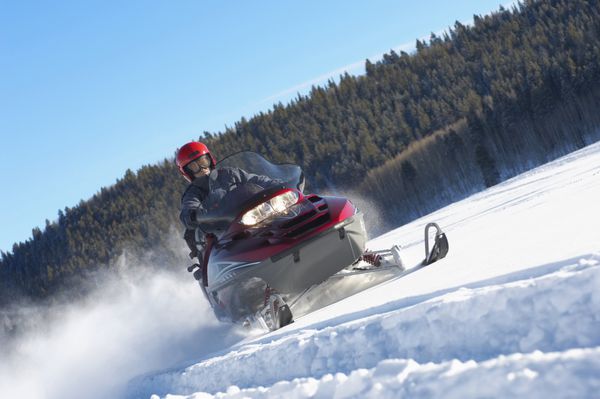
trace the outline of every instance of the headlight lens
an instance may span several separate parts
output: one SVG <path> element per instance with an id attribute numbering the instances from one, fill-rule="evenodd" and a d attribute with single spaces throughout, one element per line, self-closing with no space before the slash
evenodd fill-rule
<path id="1" fill-rule="evenodd" d="M 291 206 L 297 203 L 299 196 L 297 192 L 293 191 L 287 191 L 264 202 L 245 213 L 241 219 L 241 223 L 247 226 L 252 226 L 276 214 L 284 211 Z"/>

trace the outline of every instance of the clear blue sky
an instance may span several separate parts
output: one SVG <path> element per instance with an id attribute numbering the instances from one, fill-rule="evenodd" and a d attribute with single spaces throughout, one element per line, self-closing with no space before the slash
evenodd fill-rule
<path id="1" fill-rule="evenodd" d="M 209 1 L 187 0 L 165 1 L 142 0 L 2 1 L 0 16 L 0 250 L 9 251 L 13 243 L 30 238 L 32 228 L 56 219 L 58 210 L 90 197 L 102 187 L 112 185 L 128 168 L 134 170 L 172 156 L 178 146 L 199 136 L 202 131 L 218 132 L 240 119 L 268 109 L 277 101 L 286 102 L 298 92 L 306 93 L 312 84 L 320 84 L 346 70 L 354 74 L 363 73 L 364 59 L 378 60 L 385 51 L 414 45 L 415 40 L 446 29 L 457 21 L 470 24 L 473 14 L 486 14 L 512 2 L 505 0 L 426 1 L 422 2 L 382 0 L 368 1 Z"/>

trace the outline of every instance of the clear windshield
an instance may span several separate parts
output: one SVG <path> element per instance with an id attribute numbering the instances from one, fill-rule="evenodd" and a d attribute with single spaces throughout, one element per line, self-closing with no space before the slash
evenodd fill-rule
<path id="1" fill-rule="evenodd" d="M 217 163 L 216 170 L 227 167 L 238 168 L 242 169 L 251 174 L 267 176 L 273 179 L 281 180 L 287 187 L 300 189 L 299 185 L 304 181 L 302 170 L 298 165 L 290 164 L 274 164 L 267 160 L 262 156 L 257 153 L 248 151 L 244 151 L 233 154 L 221 160 Z"/>
<path id="2" fill-rule="evenodd" d="M 200 220 L 200 228 L 206 232 L 218 234 L 226 230 L 229 225 L 241 212 L 261 203 L 268 195 L 284 188 L 293 188 L 302 191 L 304 183 L 303 173 L 299 166 L 291 164 L 273 164 L 255 152 L 239 152 L 219 161 L 209 177 L 209 193 L 203 204 L 208 211 Z"/>

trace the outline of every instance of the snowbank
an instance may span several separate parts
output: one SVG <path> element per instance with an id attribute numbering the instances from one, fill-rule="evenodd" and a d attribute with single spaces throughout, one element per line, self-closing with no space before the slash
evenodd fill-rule
<path id="1" fill-rule="evenodd" d="M 222 356 L 214 357 L 185 369 L 157 375 L 138 381 L 137 396 L 196 391 L 216 392 L 231 386 L 251 388 L 247 393 L 261 397 L 273 397 L 284 394 L 294 396 L 311 386 L 317 397 L 329 397 L 332 391 L 344 398 L 348 392 L 376 397 L 386 394 L 402 393 L 437 397 L 436 392 L 444 392 L 447 398 L 452 387 L 457 390 L 457 396 L 466 395 L 479 384 L 493 392 L 502 391 L 517 393 L 519 388 L 510 381 L 528 378 L 541 382 L 552 379 L 566 358 L 576 370 L 586 365 L 593 367 L 580 376 L 585 381 L 593 370 L 598 377 L 580 385 L 584 392 L 600 384 L 600 298 L 600 257 L 591 255 L 578 261 L 566 261 L 558 271 L 540 277 L 472 289 L 462 288 L 418 304 L 320 330 L 305 330 L 261 344 L 245 344 Z M 453 376 L 443 384 L 434 384 L 440 374 Z M 482 375 L 491 380 L 489 384 L 481 384 Z M 591 348 L 582 352 L 576 348 Z M 397 359 L 390 362 L 380 359 Z"/>
<path id="2" fill-rule="evenodd" d="M 221 398 L 235 399 L 250 398 L 331 398 L 338 399 L 350 397 L 392 399 L 403 397 L 412 398 L 442 398 L 454 399 L 496 397 L 556 398 L 561 397 L 576 398 L 595 397 L 600 390 L 600 347 L 589 349 L 574 349 L 562 352 L 543 353 L 538 351 L 528 354 L 503 355 L 480 363 L 473 361 L 463 362 L 456 360 L 439 363 L 420 364 L 412 360 L 395 359 L 381 361 L 372 369 L 358 369 L 347 375 L 343 373 L 327 374 L 320 378 L 298 378 L 291 381 L 281 381 L 267 388 L 263 387 L 243 389 L 231 385 L 226 392 L 214 394 L 196 393 L 189 396 L 167 395 L 167 399 L 198 399 Z M 151 399 L 159 399 L 154 394 Z"/>

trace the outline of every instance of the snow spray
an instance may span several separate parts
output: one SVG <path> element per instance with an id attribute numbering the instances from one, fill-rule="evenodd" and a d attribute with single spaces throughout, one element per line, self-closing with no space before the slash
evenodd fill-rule
<path id="1" fill-rule="evenodd" d="M 129 380 L 144 373 L 196 360 L 207 354 L 228 346 L 240 339 L 239 333 L 229 325 L 218 323 L 195 280 L 185 271 L 185 263 L 180 269 L 144 263 L 125 253 L 109 269 L 96 273 L 94 277 L 96 288 L 82 300 L 46 306 L 25 304 L 2 311 L 0 318 L 0 396 L 58 399 L 120 397 Z M 183 244 L 177 251 L 187 254 Z"/>

